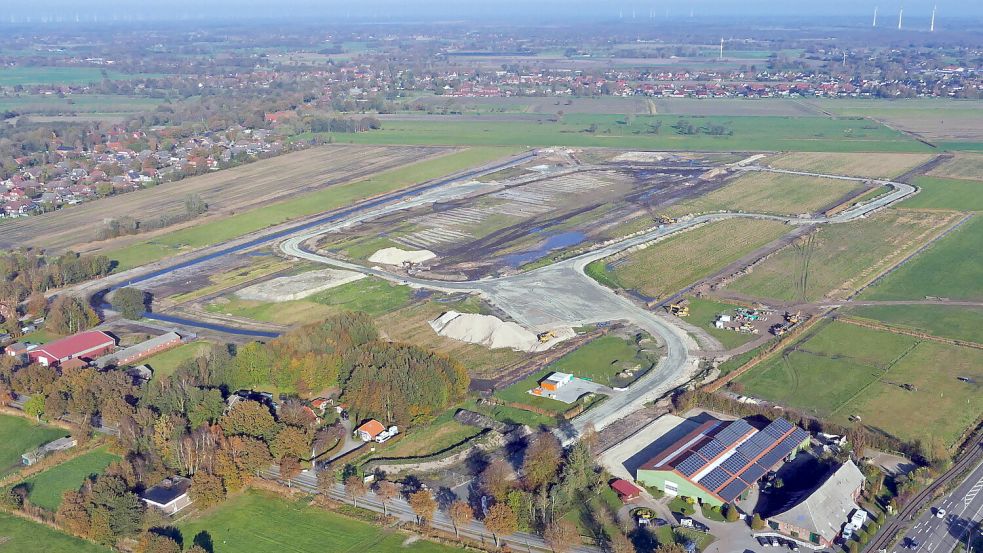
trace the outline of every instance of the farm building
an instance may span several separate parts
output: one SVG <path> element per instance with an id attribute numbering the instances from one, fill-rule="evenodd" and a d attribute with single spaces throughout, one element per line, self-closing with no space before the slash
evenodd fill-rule
<path id="1" fill-rule="evenodd" d="M 610 483 L 610 487 L 615 491 L 623 502 L 628 502 L 638 498 L 641 493 L 640 489 L 624 479 L 616 479 Z"/>
<path id="2" fill-rule="evenodd" d="M 140 343 L 101 357 L 96 360 L 96 366 L 101 368 L 131 364 L 139 360 L 179 345 L 182 343 L 182 338 L 177 332 L 169 332 L 164 334 Z"/>
<path id="3" fill-rule="evenodd" d="M 692 497 L 705 504 L 720 506 L 744 497 L 749 489 L 763 476 L 780 465 L 808 442 L 810 434 L 784 419 L 776 419 L 759 432 L 744 420 L 724 421 L 710 419 L 661 451 L 638 468 L 636 480 L 644 485 L 658 488 L 667 494 Z"/>
<path id="4" fill-rule="evenodd" d="M 101 331 L 86 331 L 30 349 L 26 353 L 29 359 L 44 366 L 57 365 L 74 358 L 86 360 L 94 359 L 113 351 L 116 343 L 113 337 Z"/>
<path id="5" fill-rule="evenodd" d="M 553 372 L 540 382 L 540 387 L 546 390 L 555 392 L 556 390 L 572 381 L 574 375 L 567 373 L 557 372 Z"/>
<path id="6" fill-rule="evenodd" d="M 77 441 L 73 438 L 69 437 L 63 437 L 43 445 L 32 451 L 22 455 L 22 463 L 27 466 L 33 465 L 48 455 L 60 451 L 68 450 L 77 445 Z"/>
<path id="7" fill-rule="evenodd" d="M 191 479 L 178 476 L 173 476 L 148 489 L 142 494 L 141 498 L 147 505 L 158 509 L 167 514 L 174 514 L 191 504 L 191 500 L 188 495 L 188 491 L 191 485 Z"/>
<path id="8" fill-rule="evenodd" d="M 355 431 L 361 440 L 367 442 L 371 441 L 386 430 L 386 427 L 380 422 L 374 419 L 371 419 L 358 427 Z"/>
<path id="9" fill-rule="evenodd" d="M 825 547 L 832 547 L 844 524 L 851 520 L 851 514 L 863 512 L 857 504 L 865 479 L 864 475 L 852 461 L 848 460 L 829 477 L 797 502 L 782 511 L 767 517 L 768 525 L 774 530 L 794 538 Z"/>

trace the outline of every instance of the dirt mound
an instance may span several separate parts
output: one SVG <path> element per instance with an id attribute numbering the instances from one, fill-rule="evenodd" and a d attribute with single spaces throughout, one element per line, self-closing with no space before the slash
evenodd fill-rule
<path id="1" fill-rule="evenodd" d="M 364 274 L 350 271 L 331 269 L 306 272 L 297 275 L 280 277 L 276 278 L 250 286 L 236 292 L 237 296 L 242 299 L 269 302 L 280 302 L 298 300 L 322 291 L 364 278 Z"/>
<path id="2" fill-rule="evenodd" d="M 436 254 L 428 250 L 404 250 L 400 248 L 392 247 L 388 247 L 375 252 L 368 260 L 373 263 L 379 263 L 393 265 L 401 265 L 406 262 L 415 263 L 420 263 L 435 258 Z"/>
<path id="3" fill-rule="evenodd" d="M 429 322 L 431 326 L 439 335 L 466 342 L 482 345 L 492 349 L 503 348 L 530 352 L 543 351 L 555 344 L 574 336 L 574 331 L 568 327 L 553 329 L 554 337 L 542 344 L 535 333 L 513 322 L 506 322 L 494 316 L 477 314 L 463 314 L 452 310 Z"/>

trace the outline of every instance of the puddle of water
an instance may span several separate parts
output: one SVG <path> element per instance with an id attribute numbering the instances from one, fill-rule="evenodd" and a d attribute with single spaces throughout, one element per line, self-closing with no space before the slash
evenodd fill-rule
<path id="1" fill-rule="evenodd" d="M 540 246 L 535 249 L 509 254 L 504 257 L 505 263 L 511 267 L 517 268 L 523 265 L 537 260 L 547 255 L 551 252 L 560 249 L 578 245 L 586 239 L 585 233 L 578 231 L 568 231 L 549 236 Z"/>

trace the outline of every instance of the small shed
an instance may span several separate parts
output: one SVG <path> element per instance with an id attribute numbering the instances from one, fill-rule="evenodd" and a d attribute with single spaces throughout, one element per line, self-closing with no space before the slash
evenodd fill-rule
<path id="1" fill-rule="evenodd" d="M 570 382 L 573 378 L 573 374 L 558 372 L 553 372 L 540 382 L 540 386 L 544 389 L 550 391 L 555 391 L 562 386 Z"/>
<path id="2" fill-rule="evenodd" d="M 68 437 L 63 437 L 50 442 L 22 455 L 22 463 L 27 466 L 31 466 L 50 454 L 60 451 L 66 450 L 76 446 L 77 442 L 74 438 Z"/>
<path id="3" fill-rule="evenodd" d="M 615 491 L 623 502 L 628 502 L 638 498 L 641 494 L 642 490 L 624 479 L 616 479 L 610 483 L 610 487 Z"/>
<path id="4" fill-rule="evenodd" d="M 191 504 L 191 500 L 188 496 L 188 491 L 191 485 L 190 479 L 175 475 L 167 478 L 158 484 L 148 489 L 142 494 L 141 498 L 147 505 L 158 509 L 167 514 L 174 514 Z"/>

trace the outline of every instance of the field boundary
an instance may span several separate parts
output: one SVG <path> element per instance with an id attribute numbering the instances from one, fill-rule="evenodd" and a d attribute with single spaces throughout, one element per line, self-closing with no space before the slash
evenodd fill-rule
<path id="1" fill-rule="evenodd" d="M 983 350 L 983 344 L 971 341 L 946 338 L 930 334 L 901 326 L 892 325 L 869 319 L 853 316 L 837 316 L 836 320 L 842 322 L 874 330 L 884 331 L 899 334 L 950 345 L 979 349 Z"/>

